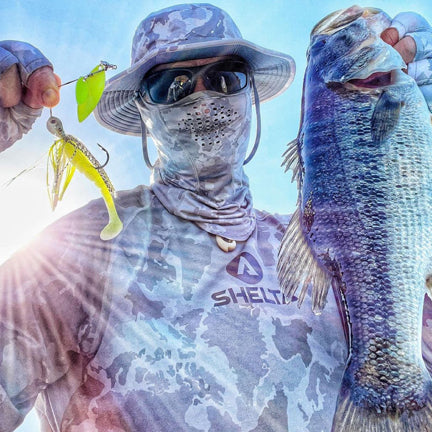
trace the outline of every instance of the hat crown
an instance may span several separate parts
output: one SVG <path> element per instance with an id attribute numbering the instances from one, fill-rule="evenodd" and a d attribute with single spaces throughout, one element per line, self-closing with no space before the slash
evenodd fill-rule
<path id="1" fill-rule="evenodd" d="M 221 9 L 209 4 L 182 4 L 170 7 L 151 14 L 141 22 L 137 29 L 133 40 L 132 51 L 132 65 L 136 63 L 151 50 L 175 51 L 178 46 L 187 44 L 198 43 L 215 40 L 219 40 L 242 39 L 241 33 L 229 15 Z"/>

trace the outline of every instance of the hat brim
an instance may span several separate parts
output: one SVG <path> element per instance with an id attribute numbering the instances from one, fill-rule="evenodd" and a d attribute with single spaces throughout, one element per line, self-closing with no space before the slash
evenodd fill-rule
<path id="1" fill-rule="evenodd" d="M 260 103 L 275 97 L 287 89 L 294 79 L 295 71 L 295 61 L 288 55 L 260 47 L 243 39 L 219 40 L 179 45 L 175 49 L 169 48 L 150 51 L 142 59 L 126 70 L 116 75 L 108 81 L 101 99 L 94 113 L 97 120 L 104 126 L 118 133 L 136 136 L 141 136 L 141 120 L 134 99 L 143 77 L 150 69 L 159 64 L 226 55 L 235 55 L 244 59 L 249 65 L 253 71 L 255 84 L 258 92 Z"/>

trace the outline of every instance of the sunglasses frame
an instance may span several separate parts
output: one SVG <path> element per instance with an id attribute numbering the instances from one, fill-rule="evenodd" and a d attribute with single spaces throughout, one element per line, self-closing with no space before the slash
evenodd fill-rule
<path id="1" fill-rule="evenodd" d="M 155 104 L 162 105 L 171 105 L 194 93 L 198 77 L 202 77 L 205 84 L 208 84 L 208 77 L 204 76 L 206 71 L 229 64 L 234 65 L 240 65 L 239 68 L 232 67 L 226 68 L 224 72 L 237 72 L 244 73 L 246 80 L 245 85 L 236 91 L 227 93 L 209 88 L 209 90 L 225 95 L 233 95 L 238 93 L 246 88 L 250 85 L 251 74 L 251 70 L 247 63 L 241 59 L 225 59 L 204 65 L 188 67 L 175 67 L 154 71 L 150 70 L 144 77 L 141 84 L 140 93 L 141 97 L 145 98 Z M 186 94 L 177 100 L 169 102 L 155 101 L 152 97 L 148 82 L 151 77 L 162 75 L 168 72 L 180 76 L 184 73 L 188 80 L 191 85 Z M 168 98 L 169 87 L 166 92 Z M 178 74 L 174 73 L 178 70 Z M 224 71 L 222 67 L 220 70 Z M 171 81 L 170 87 L 173 82 Z M 200 71 L 197 73 L 194 71 Z"/>

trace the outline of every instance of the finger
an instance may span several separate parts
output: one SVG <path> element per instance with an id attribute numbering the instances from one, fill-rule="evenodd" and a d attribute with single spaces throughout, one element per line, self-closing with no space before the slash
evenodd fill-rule
<path id="1" fill-rule="evenodd" d="M 21 99 L 21 81 L 17 65 L 19 61 L 12 53 L 0 46 L 0 107 L 7 108 L 17 105 Z"/>
<path id="2" fill-rule="evenodd" d="M 383 41 L 393 46 L 399 41 L 399 34 L 397 29 L 393 27 L 392 27 L 385 29 L 381 34 L 381 39 L 382 37 Z"/>
<path id="3" fill-rule="evenodd" d="M 417 51 L 417 45 L 412 35 L 407 36 L 400 39 L 398 30 L 394 27 L 390 27 L 385 30 L 381 33 L 381 37 L 383 41 L 389 44 L 395 48 L 401 55 L 405 63 L 411 63 L 414 59 L 416 55 Z"/>
<path id="4" fill-rule="evenodd" d="M 417 45 L 414 39 L 411 34 L 404 37 L 400 39 L 398 30 L 394 27 L 389 27 L 382 32 L 381 35 L 382 40 L 387 43 L 394 47 L 401 55 L 405 63 L 411 63 L 414 59 L 416 55 L 417 51 Z"/>
<path id="5" fill-rule="evenodd" d="M 18 68 L 16 64 L 14 64 L 11 66 L 0 75 L 0 106 L 4 108 L 8 108 L 12 107 L 16 105 L 20 102 L 22 94 L 21 82 L 18 71 Z"/>
<path id="6" fill-rule="evenodd" d="M 405 63 L 411 63 L 415 59 L 417 51 L 417 46 L 415 41 L 411 35 L 407 36 L 403 38 L 399 41 L 393 46 L 401 55 Z"/>
<path id="7" fill-rule="evenodd" d="M 36 70 L 36 71 L 31 74 L 28 80 L 23 99 L 24 103 L 32 108 L 51 107 L 57 105 L 60 99 L 59 86 L 60 82 L 60 78 L 53 73 L 51 67 L 46 66 Z"/>

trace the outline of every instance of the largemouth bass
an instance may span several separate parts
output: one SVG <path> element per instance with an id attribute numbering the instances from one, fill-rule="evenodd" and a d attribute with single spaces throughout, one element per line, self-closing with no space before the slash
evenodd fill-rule
<path id="1" fill-rule="evenodd" d="M 292 168 L 299 187 L 298 207 L 291 220 L 282 243 L 278 270 L 280 282 L 288 298 L 292 298 L 300 287 L 299 305 L 312 285 L 313 310 L 318 314 L 324 306 L 328 289 L 332 285 L 340 291 L 348 316 L 350 353 L 342 382 L 333 423 L 333 431 L 432 431 L 432 381 L 422 358 L 421 341 L 422 313 L 427 277 L 431 270 L 432 246 L 432 133 L 430 115 L 425 101 L 414 80 L 401 70 L 406 67 L 400 55 L 380 38 L 381 32 L 390 25 L 390 18 L 380 10 L 355 7 L 326 16 L 312 31 L 304 83 L 301 124 L 298 137 L 288 147 L 285 157 L 286 168 Z"/>

